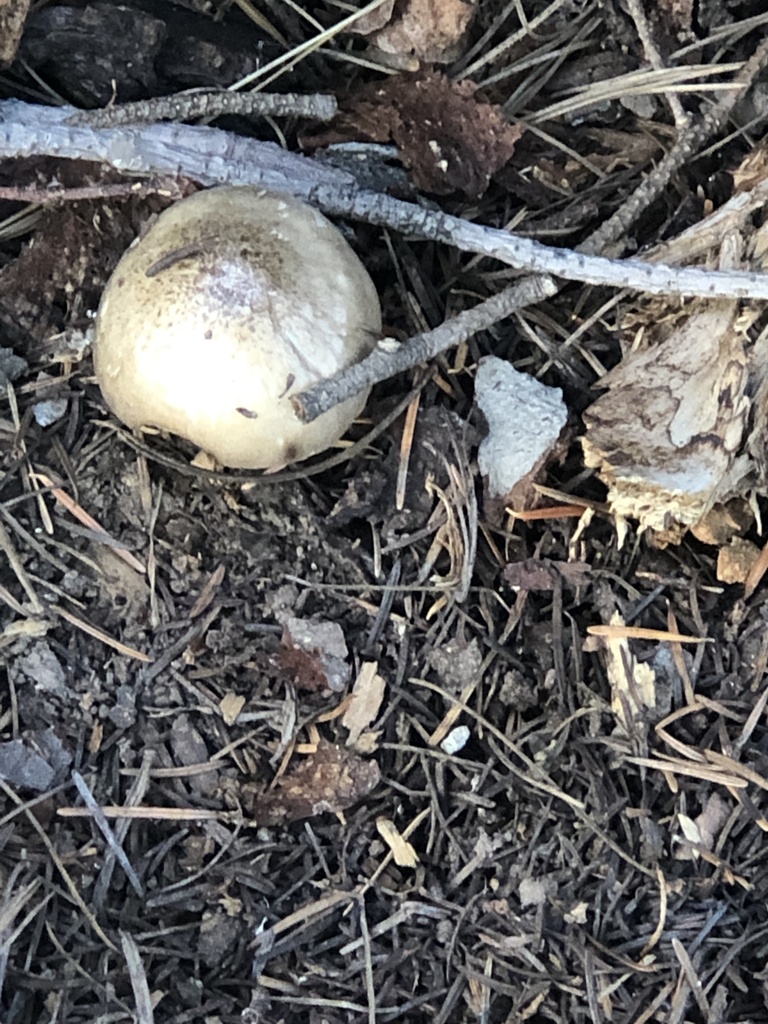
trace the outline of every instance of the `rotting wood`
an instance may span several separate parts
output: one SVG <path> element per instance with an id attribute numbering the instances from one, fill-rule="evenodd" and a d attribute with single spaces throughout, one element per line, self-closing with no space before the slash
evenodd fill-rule
<path id="1" fill-rule="evenodd" d="M 608 390 L 583 414 L 587 430 L 582 440 L 586 465 L 597 469 L 609 489 L 608 503 L 615 516 L 638 519 L 641 529 L 653 530 L 658 544 L 678 541 L 687 528 L 697 525 L 712 508 L 735 497 L 742 498 L 752 489 L 763 489 L 765 456 L 746 434 L 754 397 L 765 385 L 766 370 L 760 345 L 750 349 L 746 342 L 746 331 L 756 314 L 754 310 L 741 311 L 737 301 L 693 302 L 678 319 L 658 328 L 656 308 L 641 313 L 638 337 L 647 331 L 652 343 L 632 352 L 599 383 Z M 721 249 L 721 265 L 739 265 L 743 240 L 732 232 Z M 752 241 L 758 248 L 762 245 L 758 235 Z M 759 417 L 755 429 L 763 436 Z"/>

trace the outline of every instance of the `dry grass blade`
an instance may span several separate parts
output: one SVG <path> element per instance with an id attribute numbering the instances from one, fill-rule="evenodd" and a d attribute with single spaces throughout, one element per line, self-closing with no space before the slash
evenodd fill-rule
<path id="1" fill-rule="evenodd" d="M 44 845 L 53 865 L 58 871 L 66 886 L 73 900 L 96 935 L 111 951 L 116 952 L 116 948 L 107 936 L 87 905 L 53 845 L 45 830 L 31 812 L 29 808 L 5 782 L 0 777 L 0 788 L 24 815 Z"/>
<path id="2" fill-rule="evenodd" d="M 121 930 L 120 935 L 121 946 L 126 963 L 134 997 L 136 1014 L 135 1018 L 136 1024 L 154 1024 L 154 1015 L 151 994 L 144 967 L 139 950 L 132 936 Z"/>
<path id="3" fill-rule="evenodd" d="M 37 206 L 31 205 L 8 216 L 0 222 L 0 239 L 8 240 L 28 234 L 38 223 L 42 214 Z"/>
<path id="4" fill-rule="evenodd" d="M 587 634 L 600 637 L 652 640 L 662 642 L 677 643 L 704 644 L 714 642 L 709 638 L 696 637 L 678 633 L 641 627 L 617 625 L 591 625 L 587 627 Z"/>
<path id="5" fill-rule="evenodd" d="M 536 124 L 572 115 L 580 110 L 598 103 L 614 101 L 627 96 L 655 95 L 660 92 L 675 94 L 692 91 L 708 91 L 739 90 L 740 86 L 734 83 L 691 84 L 692 80 L 740 70 L 741 64 L 727 64 L 722 66 L 704 65 L 656 70 L 650 69 L 633 72 L 629 74 L 586 86 L 575 95 L 541 110 L 530 116 L 530 120 Z"/>
<path id="6" fill-rule="evenodd" d="M 38 616 L 43 614 L 45 609 L 37 594 L 7 531 L 2 523 L 0 523 L 0 547 L 6 555 L 9 564 L 30 602 L 31 613 Z"/>
<path id="7" fill-rule="evenodd" d="M 760 774 L 732 758 L 713 750 L 704 750 L 702 752 L 708 761 L 724 771 L 729 772 L 739 780 L 741 786 L 751 783 L 768 792 L 768 781 Z M 740 788 L 739 785 L 733 788 Z"/>
<path id="8" fill-rule="evenodd" d="M 261 89 L 273 81 L 286 71 L 292 68 L 311 53 L 323 46 L 340 33 L 348 30 L 361 18 L 382 7 L 388 0 L 372 0 L 368 4 L 344 18 L 331 27 L 325 30 L 303 43 L 298 45 L 285 54 L 230 86 L 231 90 L 235 91 L 246 88 L 259 82 Z"/>
<path id="9" fill-rule="evenodd" d="M 753 595 L 760 584 L 768 568 L 768 542 L 763 547 L 749 572 L 744 588 L 745 598 L 749 598 Z"/>
<path id="10" fill-rule="evenodd" d="M 8 951 L 20 929 L 13 927 L 16 919 L 39 887 L 40 880 L 36 879 L 14 891 L 13 886 L 6 886 L 0 904 L 0 955 L 3 959 L 3 967 L 7 959 Z M 41 907 L 37 907 L 32 911 L 33 916 Z M 30 918 L 27 914 L 27 923 Z M 2 986 L 2 981 L 0 981 L 0 989 Z"/>
<path id="11" fill-rule="evenodd" d="M 663 68 L 664 63 L 653 36 L 652 31 L 644 10 L 639 0 L 627 0 L 627 7 L 633 20 L 647 58 L 657 72 Z M 678 129 L 683 128 L 688 121 L 688 117 L 682 107 L 679 97 L 672 93 L 665 93 L 665 97 L 674 117 Z"/>
<path id="12" fill-rule="evenodd" d="M 363 945 L 365 986 L 368 1006 L 368 1024 L 376 1024 L 377 1018 L 376 1006 L 377 1002 L 371 951 L 371 942 L 365 908 L 365 902 L 362 897 L 358 902 L 360 928 Z"/>
<path id="13" fill-rule="evenodd" d="M 504 38 L 502 42 L 486 52 L 475 61 L 461 71 L 461 78 L 476 78 L 479 70 L 488 64 L 496 62 L 499 58 L 512 49 L 526 36 L 534 33 L 539 29 L 562 8 L 566 5 L 567 0 L 554 0 L 546 8 L 531 19 L 525 19 L 523 27 L 516 32 L 504 33 Z"/>
<path id="14" fill-rule="evenodd" d="M 76 519 L 94 533 L 98 539 L 107 544 L 114 550 L 115 554 L 138 572 L 145 575 L 147 567 L 129 551 L 125 550 L 79 503 L 70 497 L 64 489 L 56 485 L 50 477 L 43 473 L 35 472 L 33 478 L 44 487 L 50 490 L 58 503 Z"/>
<path id="15" fill-rule="evenodd" d="M 547 778 L 545 773 L 532 761 L 503 732 L 465 703 L 462 699 L 449 694 L 442 687 L 423 679 L 412 678 L 410 682 L 417 686 L 424 687 L 438 693 L 460 710 L 468 714 L 492 734 L 525 766 L 526 770 L 515 769 L 516 774 L 531 787 L 549 795 L 580 811 L 584 809 L 582 801 L 571 797 Z"/>
<path id="16" fill-rule="evenodd" d="M 144 895 L 144 890 L 133 867 L 95 799 L 82 776 L 76 771 L 72 771 L 72 778 L 78 791 L 93 819 L 104 837 L 109 849 L 122 867 L 133 889 L 141 899 Z"/>
<path id="17" fill-rule="evenodd" d="M 667 883 L 660 866 L 657 870 L 657 875 L 659 886 L 659 911 L 658 920 L 653 932 L 643 949 L 640 955 L 641 961 L 657 945 L 661 938 L 665 929 L 667 913 L 668 901 Z"/>
<path id="18" fill-rule="evenodd" d="M 152 663 L 152 657 L 112 637 L 104 631 L 58 605 L 51 605 L 49 609 L 90 636 L 98 640 L 129 658 L 146 663 Z"/>
<path id="19" fill-rule="evenodd" d="M 273 39 L 277 42 L 287 47 L 289 44 L 276 27 L 248 0 L 235 0 L 236 5 L 246 14 L 246 16 Z"/>
<path id="20" fill-rule="evenodd" d="M 709 1017 L 709 1003 L 705 994 L 704 989 L 693 964 L 685 948 L 678 938 L 672 938 L 672 945 L 688 984 L 702 1014 L 707 1018 Z"/>
<path id="21" fill-rule="evenodd" d="M 237 822 L 243 818 L 239 811 L 216 811 L 205 809 L 193 809 L 152 806 L 126 806 L 99 805 L 99 811 L 106 818 L 135 819 L 163 821 L 212 821 Z M 90 807 L 59 807 L 57 811 L 58 816 L 65 818 L 91 818 L 93 814 Z"/>
<path id="22" fill-rule="evenodd" d="M 632 763 L 664 772 L 694 778 L 702 779 L 735 789 L 745 788 L 748 784 L 747 780 L 736 775 L 729 775 L 719 768 L 708 768 L 698 764 L 694 765 L 671 757 L 649 758 L 627 756 L 626 760 Z"/>

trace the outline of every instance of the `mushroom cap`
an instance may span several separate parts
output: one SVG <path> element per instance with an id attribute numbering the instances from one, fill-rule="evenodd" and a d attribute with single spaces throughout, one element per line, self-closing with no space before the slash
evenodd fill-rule
<path id="1" fill-rule="evenodd" d="M 298 420 L 289 401 L 291 395 L 359 361 L 374 348 L 382 320 L 377 292 L 365 268 L 336 227 L 313 207 L 292 198 L 249 186 L 227 186 L 199 192 L 164 211 L 147 233 L 123 255 L 105 289 L 96 320 L 93 365 L 108 407 L 129 427 L 157 427 L 190 440 L 227 467 L 272 468 L 305 458 L 334 444 L 366 404 L 367 392 L 341 404 L 307 425 Z"/>

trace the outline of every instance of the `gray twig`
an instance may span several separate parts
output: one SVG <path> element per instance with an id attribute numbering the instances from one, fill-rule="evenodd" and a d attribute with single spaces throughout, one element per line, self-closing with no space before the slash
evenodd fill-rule
<path id="1" fill-rule="evenodd" d="M 664 190 L 675 173 L 718 132 L 727 121 L 736 103 L 743 98 L 744 92 L 768 63 L 768 39 L 765 39 L 735 77 L 734 83 L 743 87 L 725 93 L 700 121 L 690 123 L 664 158 L 610 218 L 586 239 L 578 249 L 586 253 L 623 251 L 627 244 L 626 235 L 630 227 Z"/>
<path id="2" fill-rule="evenodd" d="M 99 110 L 78 112 L 68 119 L 69 124 L 103 128 L 140 123 L 152 123 L 162 121 L 183 121 L 216 117 L 229 114 L 247 117 L 300 117 L 320 121 L 329 121 L 336 115 L 337 101 L 333 95 L 276 94 L 255 92 L 239 93 L 214 90 L 198 90 L 118 105 Z"/>
<path id="3" fill-rule="evenodd" d="M 91 792 L 85 780 L 78 771 L 72 770 L 72 778 L 79 793 L 91 814 L 95 823 L 102 833 L 110 849 L 123 869 L 127 879 L 138 896 L 143 897 L 143 887 L 126 854 L 117 838 L 102 809 Z"/>
<path id="4" fill-rule="evenodd" d="M 649 264 L 639 260 L 612 260 L 578 251 L 551 248 L 507 232 L 359 188 L 354 178 L 345 172 L 286 151 L 273 144 L 245 138 L 213 128 L 174 123 L 99 128 L 74 121 L 71 109 L 34 106 L 17 101 L 0 102 L 0 158 L 40 155 L 101 161 L 130 175 L 180 175 L 206 184 L 253 184 L 291 194 L 313 203 L 330 215 L 352 218 L 494 258 L 518 269 L 536 274 L 410 342 L 393 355 L 380 348 L 361 364 L 293 399 L 300 416 L 309 421 L 338 401 L 385 378 L 428 359 L 507 316 L 512 311 L 553 293 L 557 288 L 551 277 L 660 294 L 731 298 L 768 299 L 768 275 L 735 270 L 717 271 Z M 616 239 L 619 226 L 632 219 L 632 209 L 618 213 L 584 244 L 591 251 Z M 713 113 L 706 125 L 689 130 L 669 155 L 689 152 L 719 124 Z M 768 57 L 768 42 L 745 67 L 740 77 L 746 82 L 760 62 Z"/>
<path id="5" fill-rule="evenodd" d="M 0 102 L 0 158 L 49 155 L 62 158 L 100 161 L 124 172 L 143 176 L 171 174 L 181 175 L 205 184 L 254 184 L 302 197 L 330 214 L 358 219 L 497 259 L 516 268 L 592 284 L 631 289 L 658 294 L 732 298 L 768 299 L 768 276 L 742 271 L 715 271 L 647 264 L 640 260 L 611 260 L 565 249 L 555 249 L 496 228 L 488 227 L 377 193 L 361 190 L 351 175 L 284 150 L 274 144 L 243 137 L 213 128 L 172 123 L 97 129 L 90 126 L 69 124 L 72 108 L 42 107 L 11 100 Z"/>
<path id="6" fill-rule="evenodd" d="M 634 22 L 637 33 L 648 61 L 655 70 L 662 70 L 665 66 L 655 41 L 647 16 L 640 0 L 625 0 L 627 9 Z M 683 130 L 688 123 L 689 119 L 683 107 L 679 97 L 674 91 L 665 92 L 665 98 L 674 117 L 675 123 L 679 130 Z"/>
<path id="7" fill-rule="evenodd" d="M 291 402 L 301 421 L 310 422 L 340 402 L 379 382 L 431 359 L 475 334 L 490 327 L 519 309 L 539 302 L 557 292 L 559 286 L 550 278 L 543 275 L 534 275 L 517 282 L 473 307 L 464 311 L 432 330 L 411 338 L 393 352 L 386 341 L 364 360 L 292 397 Z"/>

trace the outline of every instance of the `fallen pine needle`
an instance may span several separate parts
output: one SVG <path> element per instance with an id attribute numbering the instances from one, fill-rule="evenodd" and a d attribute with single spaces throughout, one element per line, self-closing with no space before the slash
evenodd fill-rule
<path id="1" fill-rule="evenodd" d="M 122 818 L 181 821 L 213 820 L 222 821 L 237 821 L 242 819 L 242 813 L 234 811 L 217 811 L 209 809 L 191 808 L 178 808 L 154 806 L 127 806 L 108 805 L 99 807 L 105 818 Z M 87 807 L 62 807 L 57 810 L 58 816 L 70 818 L 92 817 L 91 810 Z"/>
<path id="2" fill-rule="evenodd" d="M 53 480 L 44 473 L 37 472 L 32 475 L 44 487 L 49 489 L 59 503 L 76 519 L 84 526 L 100 536 L 103 540 L 115 553 L 121 559 L 132 568 L 142 574 L 146 574 L 146 566 L 129 551 L 118 544 L 97 520 L 93 518 L 90 514 L 63 489 L 55 484 Z"/>
<path id="3" fill-rule="evenodd" d="M 698 763 L 690 765 L 680 761 L 637 757 L 626 757 L 625 760 L 630 763 L 661 771 L 708 781 L 738 789 L 746 788 L 748 784 L 746 779 L 726 774 L 721 770 L 707 768 Z"/>
<path id="4" fill-rule="evenodd" d="M 95 626 L 73 614 L 61 606 L 51 604 L 50 609 L 67 621 L 95 639 L 99 640 L 124 655 L 146 663 L 151 663 L 154 658 L 121 642 Z"/>
<path id="5" fill-rule="evenodd" d="M 587 634 L 612 639 L 640 639 L 676 643 L 691 643 L 698 644 L 712 642 L 710 638 L 695 637 L 667 631 L 640 627 L 617 625 L 595 625 L 587 627 Z"/>
<path id="6" fill-rule="evenodd" d="M 585 510 L 585 506 L 581 505 L 563 505 L 518 512 L 508 508 L 504 510 L 514 519 L 526 522 L 532 521 L 543 520 L 556 519 L 568 517 L 581 517 Z"/>

